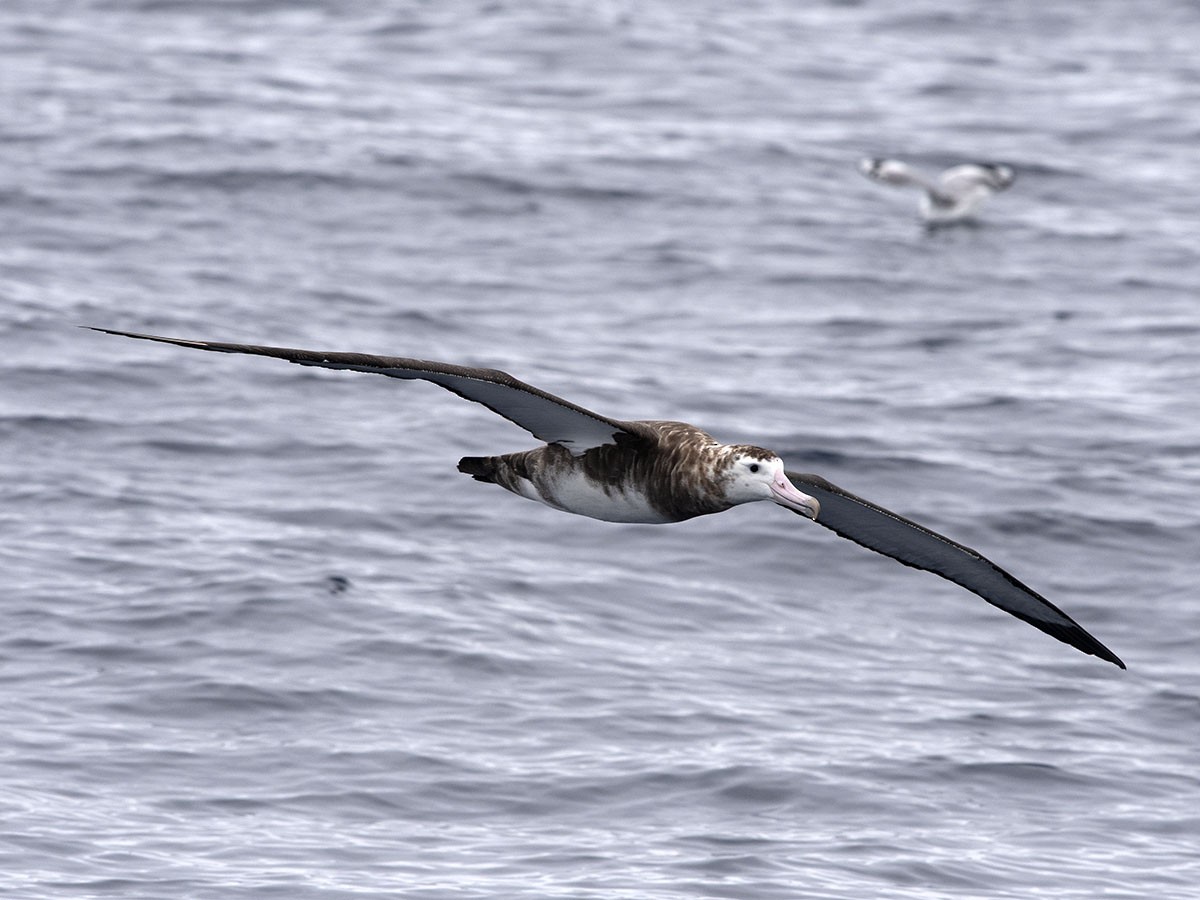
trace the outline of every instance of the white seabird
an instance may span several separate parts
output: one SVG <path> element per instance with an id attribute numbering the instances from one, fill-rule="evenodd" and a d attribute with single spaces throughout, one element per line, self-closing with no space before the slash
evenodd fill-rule
<path id="1" fill-rule="evenodd" d="M 789 472 L 775 453 L 753 445 L 720 443 L 699 428 L 680 422 L 625 421 L 602 416 L 498 371 L 416 359 L 190 340 L 96 328 L 100 332 L 209 351 L 267 356 L 302 365 L 378 374 L 395 378 L 426 380 L 482 405 L 536 436 L 545 445 L 531 450 L 489 457 L 464 457 L 457 466 L 461 472 L 563 511 L 614 522 L 671 523 L 722 511 L 747 502 L 769 500 L 871 550 L 953 581 L 998 607 L 1075 648 L 1125 668 L 1119 658 L 1060 609 L 977 552 L 814 475 Z"/>
<path id="2" fill-rule="evenodd" d="M 905 163 L 890 159 L 867 158 L 861 161 L 859 167 L 864 175 L 883 184 L 902 187 L 911 186 L 921 190 L 920 209 L 922 219 L 931 224 L 946 224 L 964 220 L 971 216 L 987 198 L 1010 187 L 1016 178 L 1012 168 L 1003 165 L 972 163 L 957 165 L 946 170 L 934 182 Z"/>

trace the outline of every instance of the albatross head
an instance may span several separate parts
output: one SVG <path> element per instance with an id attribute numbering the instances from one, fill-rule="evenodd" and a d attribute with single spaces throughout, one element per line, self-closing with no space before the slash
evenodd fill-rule
<path id="1" fill-rule="evenodd" d="M 733 504 L 762 500 L 770 500 L 793 511 L 815 520 L 819 512 L 819 503 L 816 499 L 801 492 L 792 484 L 785 474 L 783 461 L 775 454 L 761 448 L 745 445 L 732 448 L 732 462 L 729 468 L 725 488 L 726 499 Z"/>

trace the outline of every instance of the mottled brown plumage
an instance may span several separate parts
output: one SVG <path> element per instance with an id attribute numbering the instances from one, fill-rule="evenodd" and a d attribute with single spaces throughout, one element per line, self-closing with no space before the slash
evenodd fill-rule
<path id="1" fill-rule="evenodd" d="M 722 445 L 704 431 L 685 423 L 666 421 L 641 421 L 625 423 L 630 433 L 618 435 L 614 443 L 589 448 L 579 457 L 554 443 L 531 450 L 490 457 L 467 457 L 460 460 L 458 469 L 478 480 L 495 484 L 524 497 L 534 491 L 546 504 L 569 511 L 570 507 L 560 495 L 564 486 L 581 476 L 609 496 L 641 497 L 661 518 L 661 522 L 677 522 L 726 510 L 737 504 L 725 495 L 732 464 L 741 456 L 767 461 L 775 456 L 770 451 L 750 445 Z"/>

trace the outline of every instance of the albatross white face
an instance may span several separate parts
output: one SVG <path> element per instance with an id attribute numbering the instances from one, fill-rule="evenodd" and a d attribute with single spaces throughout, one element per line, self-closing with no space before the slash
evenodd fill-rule
<path id="1" fill-rule="evenodd" d="M 726 498 L 736 504 L 760 500 L 770 500 L 793 511 L 815 520 L 819 512 L 819 501 L 799 491 L 786 476 L 782 460 L 775 455 L 764 457 L 761 452 L 743 452 L 735 458 L 726 488 Z"/>

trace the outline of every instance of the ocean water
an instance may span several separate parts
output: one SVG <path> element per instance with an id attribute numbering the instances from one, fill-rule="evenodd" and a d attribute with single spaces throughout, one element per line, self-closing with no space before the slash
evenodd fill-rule
<path id="1" fill-rule="evenodd" d="M 18 898 L 1080 898 L 1187 900 L 1200 896 L 1200 144 L 1200 13 L 1194 3 L 840 3 L 406 2 L 402 0 L 8 0 L 0 6 L 0 712 L 0 895 Z M 727 440 L 748 440 L 981 550 L 1069 612 L 1128 663 L 1126 672 L 1074 651 L 934 576 L 903 568 L 765 503 L 671 527 L 613 525 L 559 514 L 457 474 L 457 458 L 532 447 L 528 434 L 436 387 L 134 342 L 79 329 L 81 324 L 212 339 L 407 355 L 498 367 L 609 416 L 686 419 Z M 855 168 L 862 155 L 894 155 L 930 170 L 973 158 L 1011 164 L 1019 180 L 971 225 L 928 231 L 916 219 L 916 196 L 867 182 Z"/>

